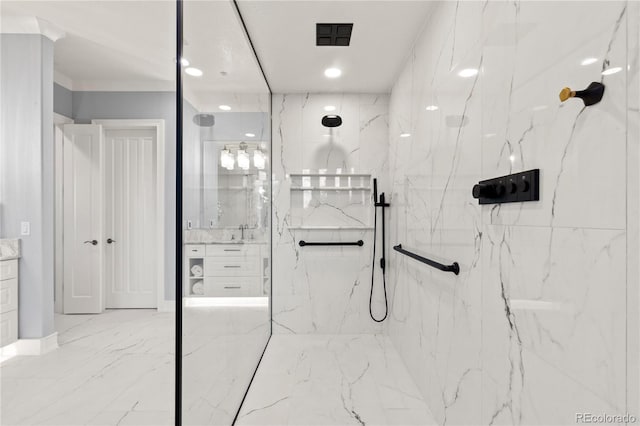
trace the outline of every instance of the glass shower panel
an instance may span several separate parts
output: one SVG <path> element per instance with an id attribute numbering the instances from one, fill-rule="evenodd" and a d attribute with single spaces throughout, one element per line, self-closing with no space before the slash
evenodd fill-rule
<path id="1" fill-rule="evenodd" d="M 208 0 L 204 1 L 185 1 L 183 5 L 183 129 L 183 174 L 182 381 L 182 421 L 184 425 L 232 425 L 270 335 L 271 249 L 270 93 L 233 1 Z"/>

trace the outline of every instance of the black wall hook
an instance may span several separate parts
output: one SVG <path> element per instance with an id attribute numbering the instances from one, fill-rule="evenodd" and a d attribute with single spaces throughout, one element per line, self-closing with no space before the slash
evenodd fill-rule
<path id="1" fill-rule="evenodd" d="M 562 89 L 559 95 L 561 101 L 564 102 L 569 99 L 574 97 L 582 99 L 586 107 L 599 103 L 602 99 L 604 93 L 605 87 L 603 83 L 597 82 L 592 82 L 586 89 L 579 91 L 572 91 L 570 88 L 566 87 Z"/>

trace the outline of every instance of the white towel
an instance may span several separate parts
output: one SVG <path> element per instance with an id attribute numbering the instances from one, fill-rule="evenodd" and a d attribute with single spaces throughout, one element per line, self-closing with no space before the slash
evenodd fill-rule
<path id="1" fill-rule="evenodd" d="M 204 288 L 202 279 L 197 281 L 196 280 L 192 286 L 192 294 L 199 295 L 203 295 L 204 293 Z"/>
<path id="2" fill-rule="evenodd" d="M 191 267 L 191 272 L 192 276 L 199 277 L 203 275 L 203 269 L 202 265 L 196 264 Z"/>

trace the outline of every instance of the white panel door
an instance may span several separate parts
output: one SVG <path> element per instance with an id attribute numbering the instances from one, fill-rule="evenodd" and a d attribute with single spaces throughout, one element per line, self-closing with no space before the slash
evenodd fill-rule
<path id="1" fill-rule="evenodd" d="M 105 150 L 106 210 L 105 237 L 107 238 L 105 263 L 106 301 L 106 308 L 157 308 L 158 268 L 163 266 L 157 264 L 156 213 L 156 171 L 157 139 L 155 130 L 131 130 L 106 130 L 105 135 Z"/>
<path id="2" fill-rule="evenodd" d="M 102 274 L 104 251 L 104 244 L 102 231 L 103 211 L 102 205 L 103 187 L 101 157 L 102 139 L 102 129 L 100 125 L 83 125 L 69 124 L 64 126 L 64 177 L 64 262 L 63 305 L 64 313 L 101 313 L 104 306 L 103 297 Z"/>

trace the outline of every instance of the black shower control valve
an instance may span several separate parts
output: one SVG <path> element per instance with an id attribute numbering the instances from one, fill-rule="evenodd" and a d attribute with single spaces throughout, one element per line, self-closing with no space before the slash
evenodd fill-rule
<path id="1" fill-rule="evenodd" d="M 497 198 L 501 196 L 505 191 L 504 185 L 500 184 L 487 184 L 479 183 L 473 187 L 473 197 L 478 199 L 481 198 Z"/>
<path id="2" fill-rule="evenodd" d="M 473 187 L 472 193 L 473 197 L 479 200 L 479 204 L 490 204 L 531 201 L 539 201 L 539 169 L 531 170 L 491 179 L 481 181 Z"/>

